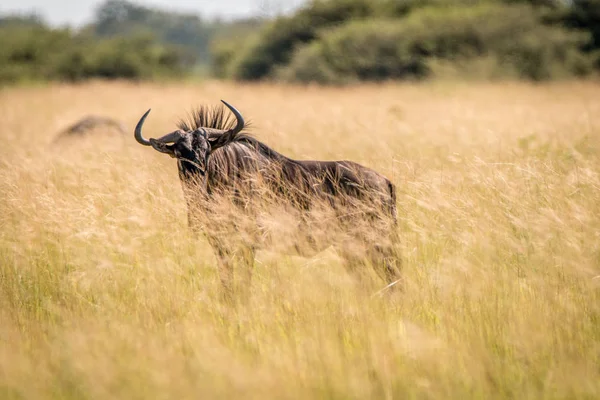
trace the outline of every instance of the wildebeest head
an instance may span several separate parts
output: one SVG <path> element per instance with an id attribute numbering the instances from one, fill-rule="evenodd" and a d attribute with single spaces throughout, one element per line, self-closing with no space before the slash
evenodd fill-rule
<path id="1" fill-rule="evenodd" d="M 184 123 L 180 123 L 180 128 L 157 139 L 151 138 L 149 140 L 144 138 L 142 134 L 142 129 L 144 122 L 151 110 L 148 110 L 140 119 L 135 129 L 135 138 L 141 144 L 147 146 L 151 146 L 156 150 L 178 159 L 180 170 L 195 173 L 205 174 L 208 164 L 208 160 L 212 152 L 232 141 L 236 136 L 245 126 L 245 122 L 240 112 L 234 107 L 223 100 L 222 101 L 234 115 L 236 119 L 236 125 L 228 129 L 216 129 L 212 127 L 205 127 L 199 126 L 191 127 Z M 222 114 L 218 114 L 217 118 L 224 119 Z"/>

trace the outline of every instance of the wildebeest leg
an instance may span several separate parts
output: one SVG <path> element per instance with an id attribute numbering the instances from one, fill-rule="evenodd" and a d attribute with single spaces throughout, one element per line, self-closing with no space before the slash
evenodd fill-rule
<path id="1" fill-rule="evenodd" d="M 215 249 L 219 263 L 218 270 L 225 297 L 229 300 L 233 299 L 234 295 L 238 292 L 244 297 L 248 296 L 250 292 L 254 263 L 254 249 L 248 246 L 240 246 L 233 250 L 229 250 L 223 246 L 215 245 Z M 238 288 L 236 288 L 235 275 L 235 268 L 239 273 L 239 277 Z"/>
<path id="2" fill-rule="evenodd" d="M 249 246 L 245 246 L 238 249 L 237 254 L 238 267 L 240 272 L 240 282 L 237 283 L 240 285 L 240 292 L 244 299 L 248 299 L 250 295 L 252 282 L 252 278 L 254 270 L 254 262 L 255 250 Z"/>
<path id="3" fill-rule="evenodd" d="M 194 214 L 196 213 L 188 212 L 188 226 L 194 235 L 198 235 L 201 231 L 201 225 L 197 216 L 197 215 Z"/>
<path id="4" fill-rule="evenodd" d="M 233 299 L 234 279 L 234 269 L 233 260 L 230 253 L 222 246 L 217 245 L 212 247 L 214 248 L 218 259 L 218 271 L 220 280 L 222 285 L 224 299 L 230 301 Z"/>
<path id="5" fill-rule="evenodd" d="M 361 235 L 359 231 L 353 240 L 349 241 L 343 248 L 343 256 L 346 268 L 359 280 L 359 285 L 365 289 L 371 290 L 374 289 L 370 284 L 379 281 L 376 286 L 380 289 L 388 285 L 391 286 L 385 290 L 390 291 L 401 287 L 401 257 L 397 248 L 398 238 L 395 233 L 384 233 L 371 239 L 367 239 L 364 235 Z M 381 286 L 381 281 L 378 279 L 382 279 L 385 285 Z M 384 238 L 388 236 L 387 240 Z"/>
<path id="6" fill-rule="evenodd" d="M 360 255 L 350 252 L 344 251 L 342 255 L 344 262 L 345 269 L 352 275 L 355 284 L 360 293 L 364 294 L 372 292 L 377 287 L 373 285 L 375 278 L 373 273 L 374 271 L 369 269 L 367 263 L 367 259 L 364 254 Z"/>
<path id="7" fill-rule="evenodd" d="M 390 285 L 389 290 L 401 288 L 401 258 L 398 256 L 397 251 L 393 246 L 384 246 L 374 245 L 369 250 L 368 255 L 371 263 L 378 273 L 385 281 L 386 285 Z"/>
<path id="8" fill-rule="evenodd" d="M 364 293 L 372 294 L 381 291 L 389 292 L 401 288 L 401 263 L 399 258 L 395 254 L 392 248 L 377 246 L 373 246 L 361 255 L 349 253 L 343 254 L 344 264 L 347 270 L 354 276 L 357 287 Z M 381 284 L 382 280 L 384 284 Z"/>

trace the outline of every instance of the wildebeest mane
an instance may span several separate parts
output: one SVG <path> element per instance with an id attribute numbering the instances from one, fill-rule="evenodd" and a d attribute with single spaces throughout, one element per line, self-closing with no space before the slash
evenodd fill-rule
<path id="1" fill-rule="evenodd" d="M 256 138 L 248 134 L 241 134 L 236 136 L 233 142 L 241 143 L 252 149 L 258 153 L 266 157 L 271 159 L 280 161 L 285 160 L 291 160 L 291 159 L 274 150 L 270 147 Z"/>
<path id="2" fill-rule="evenodd" d="M 178 128 L 187 131 L 192 131 L 199 128 L 207 128 L 219 130 L 227 130 L 235 128 L 237 121 L 223 105 L 211 106 L 202 105 L 191 112 L 187 119 L 182 119 L 177 123 Z M 288 158 L 274 150 L 253 136 L 248 130 L 251 124 L 250 122 L 246 121 L 243 130 L 232 139 L 230 143 L 240 143 L 253 150 L 257 153 L 274 160 L 283 160 Z M 232 153 L 239 152 L 239 149 L 227 146 L 227 145 L 214 154 L 217 157 L 223 153 Z"/>
<path id="3" fill-rule="evenodd" d="M 223 105 L 212 106 L 202 105 L 191 112 L 188 117 L 180 120 L 177 125 L 179 129 L 186 131 L 192 131 L 201 128 L 208 128 L 220 130 L 229 130 L 235 128 L 237 121 Z M 244 128 L 247 129 L 250 123 L 246 122 Z"/>

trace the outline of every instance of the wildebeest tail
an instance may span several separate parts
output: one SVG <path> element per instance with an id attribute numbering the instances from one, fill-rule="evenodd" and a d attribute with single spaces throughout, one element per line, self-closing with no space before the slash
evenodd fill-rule
<path id="1" fill-rule="evenodd" d="M 388 187 L 390 194 L 390 199 L 389 210 L 390 216 L 392 217 L 394 224 L 394 228 L 397 224 L 397 208 L 396 204 L 397 202 L 395 185 L 390 181 L 388 181 Z"/>

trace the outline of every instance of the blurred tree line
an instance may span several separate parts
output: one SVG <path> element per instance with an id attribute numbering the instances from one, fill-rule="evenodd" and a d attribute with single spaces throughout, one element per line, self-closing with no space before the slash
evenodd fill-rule
<path id="1" fill-rule="evenodd" d="M 228 31 L 238 32 L 255 29 L 261 21 L 253 19 L 233 22 L 207 21 L 196 15 L 163 11 L 141 6 L 125 0 L 107 0 L 96 9 L 92 23 L 77 30 L 66 28 L 51 28 L 37 15 L 16 15 L 0 16 L 0 84 L 44 80 L 78 81 L 93 78 L 120 78 L 138 80 L 172 77 L 180 77 L 194 73 L 202 64 L 208 67 L 210 42 L 216 37 L 225 36 Z"/>
<path id="2" fill-rule="evenodd" d="M 293 14 L 280 16 L 266 21 L 259 18 L 236 21 L 207 20 L 195 15 L 169 12 L 138 5 L 126 0 L 106 0 L 96 11 L 92 23 L 79 29 L 50 28 L 36 15 L 0 17 L 0 84 L 36 80 L 56 80 L 77 81 L 93 78 L 122 78 L 138 80 L 191 75 L 209 65 L 216 77 L 240 80 L 275 80 L 340 84 L 357 81 L 378 81 L 390 79 L 421 79 L 434 76 L 454 75 L 463 78 L 520 78 L 538 80 L 587 75 L 600 70 L 600 0 L 311 0 Z"/>
<path id="3" fill-rule="evenodd" d="M 277 79 L 297 82 L 344 83 L 355 81 L 378 81 L 390 79 L 418 79 L 447 74 L 463 77 L 502 78 L 506 77 L 542 80 L 590 74 L 599 69 L 600 25 L 600 0 L 313 0 L 293 15 L 279 17 L 242 42 L 221 41 L 214 44 L 213 70 L 217 76 L 241 80 Z"/>

